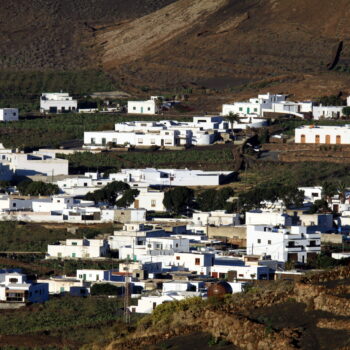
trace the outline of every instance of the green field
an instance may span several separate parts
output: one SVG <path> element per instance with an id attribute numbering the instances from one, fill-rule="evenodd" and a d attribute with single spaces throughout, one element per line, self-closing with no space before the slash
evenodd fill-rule
<path id="1" fill-rule="evenodd" d="M 121 168 L 140 168 L 149 167 L 168 168 L 166 167 L 177 168 L 204 169 L 211 170 L 233 170 L 233 158 L 231 148 L 229 144 L 228 147 L 218 148 L 215 147 L 203 149 L 197 148 L 184 151 L 158 151 L 136 152 L 108 152 L 96 154 L 88 152 L 82 153 L 78 153 L 71 155 L 59 155 L 69 160 L 70 164 L 70 169 L 72 173 L 82 173 L 90 170 L 109 171 L 117 170 Z"/>
<path id="2" fill-rule="evenodd" d="M 123 311 L 121 310 L 122 300 L 118 299 L 110 299 L 103 297 L 94 297 L 82 298 L 65 296 L 67 297 L 54 298 L 44 304 L 34 305 L 18 310 L 0 312 L 0 349 L 81 349 L 84 345 L 93 343 L 101 345 L 105 345 L 120 334 L 127 331 L 126 326 L 122 323 Z M 9 346 L 13 343 L 13 347 Z"/>
<path id="3" fill-rule="evenodd" d="M 66 141 L 79 139 L 82 143 L 83 139 L 84 131 L 90 131 L 113 130 L 115 123 L 129 121 L 137 119 L 142 120 L 158 120 L 162 117 L 136 117 L 124 116 L 117 114 L 66 114 L 62 115 L 58 115 L 38 117 L 31 119 L 22 119 L 18 122 L 6 123 L 0 123 L 0 138 L 5 147 L 14 148 L 18 147 L 23 149 L 27 148 L 50 147 L 58 147 Z"/>
<path id="4" fill-rule="evenodd" d="M 55 92 L 64 91 L 80 97 L 98 91 L 112 91 L 118 88 L 117 84 L 112 78 L 102 71 L 96 70 L 84 70 L 80 71 L 68 71 L 64 72 L 50 71 L 43 72 L 29 71 L 0 71 L 0 108 L 7 107 L 18 107 L 21 113 L 39 110 L 39 96 L 44 92 Z"/>

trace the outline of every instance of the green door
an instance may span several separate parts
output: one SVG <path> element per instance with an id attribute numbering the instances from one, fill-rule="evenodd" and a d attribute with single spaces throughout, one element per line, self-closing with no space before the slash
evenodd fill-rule
<path id="1" fill-rule="evenodd" d="M 83 274 L 83 279 L 85 282 L 86 278 L 86 274 Z"/>
<path id="2" fill-rule="evenodd" d="M 76 253 L 72 253 L 72 257 L 75 258 L 76 257 Z"/>
<path id="3" fill-rule="evenodd" d="M 248 115 L 250 112 L 250 108 L 248 106 L 247 111 Z"/>
<path id="4" fill-rule="evenodd" d="M 141 107 L 141 113 L 143 113 L 143 107 Z"/>

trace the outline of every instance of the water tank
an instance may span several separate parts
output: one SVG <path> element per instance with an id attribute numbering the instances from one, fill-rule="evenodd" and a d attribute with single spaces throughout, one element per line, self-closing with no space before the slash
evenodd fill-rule
<path id="1" fill-rule="evenodd" d="M 220 281 L 216 283 L 213 283 L 208 289 L 208 297 L 222 297 L 227 294 L 232 294 L 232 289 L 230 285 L 230 284 L 225 281 Z"/>

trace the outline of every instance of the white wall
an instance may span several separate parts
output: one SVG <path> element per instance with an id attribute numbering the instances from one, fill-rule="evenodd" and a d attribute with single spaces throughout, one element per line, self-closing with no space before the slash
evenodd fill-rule
<path id="1" fill-rule="evenodd" d="M 305 138 L 305 143 L 316 144 L 317 142 L 316 138 L 318 135 L 320 144 L 350 144 L 350 125 L 346 125 L 342 126 L 305 126 L 299 127 L 295 129 L 295 143 L 303 143 L 303 135 Z M 327 138 L 329 137 L 329 143 Z"/>
<path id="2" fill-rule="evenodd" d="M 158 109 L 155 100 L 148 100 L 146 101 L 128 101 L 128 113 L 131 114 L 148 114 L 150 115 L 158 113 Z"/>

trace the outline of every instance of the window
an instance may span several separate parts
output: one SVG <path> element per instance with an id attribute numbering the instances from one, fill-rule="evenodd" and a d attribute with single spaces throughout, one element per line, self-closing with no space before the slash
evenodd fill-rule
<path id="1" fill-rule="evenodd" d="M 155 139 L 151 139 L 151 144 L 154 145 L 155 143 Z"/>
<path id="2" fill-rule="evenodd" d="M 156 207 L 156 200 L 151 200 L 151 207 Z"/>
<path id="3" fill-rule="evenodd" d="M 87 187 L 89 185 L 86 183 L 84 183 L 84 187 Z"/>
<path id="4" fill-rule="evenodd" d="M 180 260 L 180 256 L 176 256 L 176 260 Z"/>
<path id="5" fill-rule="evenodd" d="M 134 105 L 133 110 L 136 110 L 136 107 Z"/>
<path id="6" fill-rule="evenodd" d="M 16 207 L 16 203 L 13 203 L 13 207 Z"/>
<path id="7" fill-rule="evenodd" d="M 139 144 L 143 144 L 143 139 L 142 138 L 138 138 L 138 142 Z"/>
<path id="8" fill-rule="evenodd" d="M 146 109 L 149 111 L 152 109 L 149 107 Z"/>
<path id="9" fill-rule="evenodd" d="M 73 247 L 74 246 L 77 246 L 77 242 L 72 242 Z"/>
<path id="10" fill-rule="evenodd" d="M 261 239 L 257 239 L 257 243 L 261 243 Z"/>
<path id="11" fill-rule="evenodd" d="M 195 265 L 200 265 L 200 258 L 195 258 Z"/>
<path id="12" fill-rule="evenodd" d="M 241 107 L 239 107 L 239 111 L 243 111 L 243 108 Z"/>
<path id="13" fill-rule="evenodd" d="M 257 112 L 259 110 L 256 108 L 254 108 L 254 112 Z"/>
<path id="14" fill-rule="evenodd" d="M 175 247 L 178 248 L 179 244 L 177 243 L 176 242 Z"/>
<path id="15" fill-rule="evenodd" d="M 271 245 L 271 240 L 268 240 L 268 244 Z"/>
<path id="16" fill-rule="evenodd" d="M 93 144 L 93 146 L 96 142 L 95 138 L 91 138 L 91 144 Z"/>

